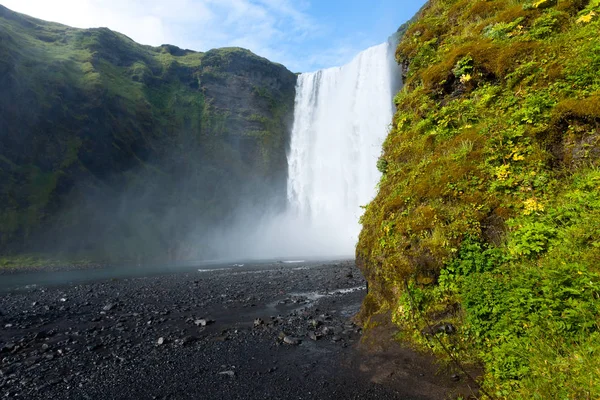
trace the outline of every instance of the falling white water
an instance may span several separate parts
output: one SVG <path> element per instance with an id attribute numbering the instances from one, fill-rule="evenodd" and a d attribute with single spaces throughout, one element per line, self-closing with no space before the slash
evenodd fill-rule
<path id="1" fill-rule="evenodd" d="M 345 66 L 300 75 L 298 79 L 293 129 L 288 157 L 288 208 L 286 212 L 273 215 L 267 210 L 259 219 L 253 211 L 241 213 L 238 223 L 219 232 L 211 231 L 211 237 L 217 249 L 217 256 L 239 259 L 258 259 L 273 258 L 293 260 L 342 256 L 352 256 L 360 231 L 359 218 L 363 211 L 360 206 L 365 205 L 373 198 L 380 175 L 375 166 L 393 116 L 393 96 L 400 87 L 400 71 L 394 59 L 395 46 L 389 42 L 366 50 Z"/>
<path id="2" fill-rule="evenodd" d="M 399 85 L 400 72 L 394 58 L 395 47 L 389 42 L 365 50 L 345 66 L 300 75 L 298 80 L 291 145 L 288 160 L 289 165 L 288 196 L 290 211 L 303 235 L 302 241 L 307 245 L 304 252 L 323 254 L 353 254 L 360 229 L 359 218 L 362 213 L 361 205 L 365 205 L 373 198 L 380 175 L 376 167 L 376 162 L 393 116 L 393 96 Z"/>

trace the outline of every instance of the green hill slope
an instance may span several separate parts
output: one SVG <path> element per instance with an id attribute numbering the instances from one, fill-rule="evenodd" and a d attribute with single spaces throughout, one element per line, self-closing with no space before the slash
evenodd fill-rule
<path id="1" fill-rule="evenodd" d="M 429 328 L 460 360 L 484 364 L 486 391 L 499 398 L 548 399 L 600 398 L 600 169 L 600 6 L 597 0 L 524 1 L 431 0 L 402 38 L 397 54 L 405 69 L 405 86 L 395 99 L 398 108 L 378 166 L 383 173 L 377 197 L 367 206 L 356 257 L 369 281 L 370 290 L 361 314 L 365 321 L 376 312 L 389 312 L 408 338 L 444 356 L 441 343 L 433 339 Z"/>
<path id="2" fill-rule="evenodd" d="M 29 18 L 0 6 L 0 250 L 6 253 L 58 250 L 97 257 L 136 258 L 168 253 L 173 258 L 210 256 L 197 239 L 193 244 L 185 241 L 192 231 L 207 231 L 216 224 L 229 221 L 241 201 L 261 209 L 281 206 L 284 200 L 287 168 L 285 155 L 294 102 L 296 76 L 282 66 L 238 48 L 220 49 L 199 53 L 167 45 L 156 48 L 140 45 L 120 34 L 104 28 L 83 30 Z"/>

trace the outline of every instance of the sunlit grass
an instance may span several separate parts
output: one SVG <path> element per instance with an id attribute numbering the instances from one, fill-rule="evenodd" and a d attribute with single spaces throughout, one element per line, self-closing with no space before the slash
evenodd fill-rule
<path id="1" fill-rule="evenodd" d="M 531 3 L 517 1 L 433 0 L 407 31 L 397 50 L 398 59 L 409 63 L 404 87 L 395 99 L 398 110 L 379 162 L 386 166 L 377 197 L 367 207 L 356 255 L 373 281 L 369 309 L 378 310 L 377 303 L 391 305 L 395 321 L 406 328 L 404 335 L 425 348 L 431 345 L 420 332 L 425 326 L 403 290 L 408 285 L 420 311 L 434 321 L 447 320 L 458 326 L 458 334 L 440 338 L 465 361 L 481 360 L 486 366 L 485 388 L 499 398 L 599 398 L 597 347 L 589 338 L 598 334 L 600 236 L 598 207 L 600 195 L 596 169 L 600 163 L 600 97 L 600 50 L 597 37 L 600 25 L 598 2 L 571 0 Z M 445 351 L 434 349 L 443 357 Z"/>

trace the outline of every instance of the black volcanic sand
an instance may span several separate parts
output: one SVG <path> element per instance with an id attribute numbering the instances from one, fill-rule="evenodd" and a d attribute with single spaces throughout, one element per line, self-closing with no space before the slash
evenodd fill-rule
<path id="1" fill-rule="evenodd" d="M 467 381 L 434 364 L 432 360 L 390 341 L 391 327 L 362 341 L 362 330 L 351 322 L 366 292 L 364 280 L 352 262 L 330 262 L 326 264 L 279 264 L 212 270 L 198 270 L 162 275 L 47 287 L 24 288 L 0 294 L 0 397 L 5 398 L 43 399 L 443 399 L 470 394 Z"/>

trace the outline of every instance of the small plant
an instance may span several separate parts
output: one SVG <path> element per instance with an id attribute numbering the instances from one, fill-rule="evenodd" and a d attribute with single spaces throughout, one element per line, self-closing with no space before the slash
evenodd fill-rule
<path id="1" fill-rule="evenodd" d="M 453 70 L 453 73 L 456 78 L 461 78 L 467 75 L 471 76 L 474 70 L 473 59 L 471 56 L 466 56 L 459 60 L 456 64 Z"/>
<path id="2" fill-rule="evenodd" d="M 452 156 L 452 158 L 456 161 L 464 160 L 467 156 L 467 155 L 473 151 L 474 143 L 470 140 L 463 140 Z"/>
<path id="3" fill-rule="evenodd" d="M 460 248 L 456 257 L 451 260 L 440 273 L 439 281 L 439 285 L 441 289 L 457 292 L 462 278 L 477 273 L 489 272 L 493 271 L 504 262 L 503 256 L 501 250 L 482 243 L 475 238 L 471 237 L 467 237 L 462 243 Z"/>
<path id="4" fill-rule="evenodd" d="M 518 17 L 515 21 L 508 23 L 501 22 L 493 25 L 490 25 L 485 28 L 484 27 L 483 36 L 495 40 L 505 40 L 522 33 L 523 25 L 522 27 L 521 22 L 525 21 L 523 17 Z"/>
<path id="5" fill-rule="evenodd" d="M 537 19 L 534 22 L 529 32 L 530 36 L 536 39 L 543 39 L 548 37 L 554 33 L 560 27 L 559 18 L 565 15 L 563 13 L 556 11 L 547 12 Z"/>
<path id="6" fill-rule="evenodd" d="M 557 232 L 555 228 L 546 224 L 538 222 L 530 222 L 521 227 L 512 234 L 511 250 L 514 254 L 531 257 L 539 255 L 548 250 L 551 240 L 555 238 Z"/>
<path id="7" fill-rule="evenodd" d="M 388 162 L 385 158 L 381 157 L 380 157 L 377 162 L 377 167 L 378 171 L 384 174 L 387 172 L 388 166 Z"/>

